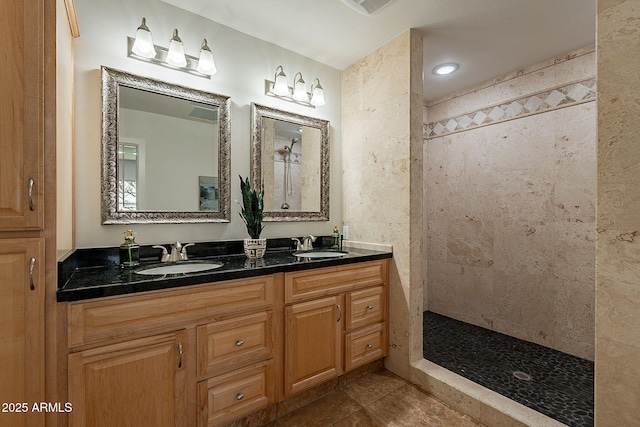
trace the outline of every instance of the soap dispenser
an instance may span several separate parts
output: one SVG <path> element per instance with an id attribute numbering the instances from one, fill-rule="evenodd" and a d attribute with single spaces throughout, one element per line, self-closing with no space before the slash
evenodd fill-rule
<path id="1" fill-rule="evenodd" d="M 140 265 L 139 264 L 139 251 L 140 245 L 135 242 L 134 234 L 132 230 L 126 230 L 125 235 L 125 239 L 124 243 L 120 245 L 119 253 L 120 263 L 120 268 L 128 268 Z"/>
<path id="2" fill-rule="evenodd" d="M 331 237 L 332 245 L 332 249 L 339 249 L 340 243 L 340 237 L 338 227 L 338 225 L 335 225 Z"/>

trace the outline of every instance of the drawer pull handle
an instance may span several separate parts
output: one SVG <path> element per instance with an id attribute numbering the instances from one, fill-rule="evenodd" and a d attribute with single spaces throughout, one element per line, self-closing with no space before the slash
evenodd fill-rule
<path id="1" fill-rule="evenodd" d="M 338 324 L 341 320 L 342 314 L 342 312 L 340 304 L 337 304 L 337 307 L 339 315 L 337 321 Z"/>
<path id="2" fill-rule="evenodd" d="M 179 355 L 179 359 L 178 368 L 180 368 L 182 367 L 183 351 L 183 347 L 182 342 L 178 342 Z"/>
<path id="3" fill-rule="evenodd" d="M 33 201 L 33 188 L 34 182 L 33 178 L 29 178 L 28 183 L 28 202 L 30 211 L 34 211 L 35 209 Z"/>
<path id="4" fill-rule="evenodd" d="M 35 290 L 35 288 L 33 276 L 34 269 L 36 261 L 36 258 L 32 257 L 30 260 L 29 269 L 29 274 L 30 290 Z"/>
<path id="5" fill-rule="evenodd" d="M 369 305 L 365 308 L 368 310 L 372 310 L 374 307 L 371 305 Z"/>
<path id="6" fill-rule="evenodd" d="M 238 393 L 236 397 L 237 400 L 242 400 L 244 398 L 244 394 L 242 393 Z"/>
<path id="7" fill-rule="evenodd" d="M 240 340 L 236 341 L 236 346 L 240 347 L 241 346 L 245 343 L 244 342 L 243 340 Z"/>
<path id="8" fill-rule="evenodd" d="M 367 343 L 366 348 L 369 349 L 373 348 L 373 345 L 372 344 L 368 344 Z"/>

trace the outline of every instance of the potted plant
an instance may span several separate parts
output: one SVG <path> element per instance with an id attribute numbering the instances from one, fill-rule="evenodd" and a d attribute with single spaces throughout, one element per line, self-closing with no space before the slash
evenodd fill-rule
<path id="1" fill-rule="evenodd" d="M 248 258 L 254 259 L 263 257 L 266 249 L 266 239 L 261 239 L 260 235 L 264 227 L 263 220 L 263 212 L 264 202 L 263 204 L 264 189 L 259 190 L 252 188 L 249 182 L 249 178 L 244 179 L 239 175 L 242 195 L 242 204 L 240 216 L 245 223 L 250 238 L 244 238 L 244 251 Z"/>

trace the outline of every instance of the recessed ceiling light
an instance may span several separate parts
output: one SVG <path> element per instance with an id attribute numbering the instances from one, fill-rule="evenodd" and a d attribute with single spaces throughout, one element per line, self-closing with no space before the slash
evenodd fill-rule
<path id="1" fill-rule="evenodd" d="M 453 63 L 448 63 L 446 64 L 442 64 L 437 66 L 433 69 L 433 73 L 437 75 L 447 75 L 457 70 L 458 69 L 458 65 Z"/>

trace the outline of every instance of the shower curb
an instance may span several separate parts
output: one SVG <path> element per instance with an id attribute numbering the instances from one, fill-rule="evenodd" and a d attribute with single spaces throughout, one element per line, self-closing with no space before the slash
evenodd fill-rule
<path id="1" fill-rule="evenodd" d="M 439 366 L 432 362 L 422 359 L 412 364 L 412 369 L 410 381 L 450 406 L 466 414 L 489 427 L 567 427 L 567 425 L 507 398 L 485 387 L 479 385 L 457 374 Z"/>

